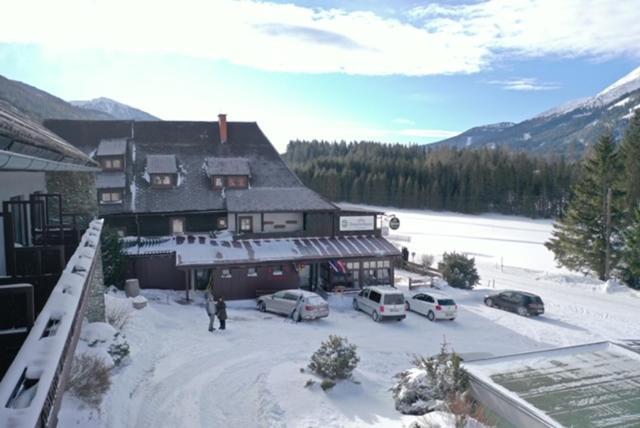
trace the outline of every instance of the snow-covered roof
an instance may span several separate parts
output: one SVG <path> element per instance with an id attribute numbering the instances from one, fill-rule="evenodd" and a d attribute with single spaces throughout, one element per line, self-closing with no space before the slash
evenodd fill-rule
<path id="1" fill-rule="evenodd" d="M 124 188 L 126 184 L 126 178 L 124 172 L 102 172 L 97 174 L 96 175 L 96 188 L 100 189 L 111 188 Z"/>
<path id="2" fill-rule="evenodd" d="M 472 387 L 479 399 L 487 404 L 502 402 L 502 406 L 493 406 L 495 411 L 517 426 L 532 426 L 532 421 L 550 427 L 573 426 L 637 426 L 640 422 L 640 354 L 612 342 L 595 343 L 472 361 L 463 365 L 470 374 Z M 503 406 L 506 401 L 511 406 Z"/>
<path id="3" fill-rule="evenodd" d="M 176 155 L 147 155 L 147 172 L 150 174 L 177 174 L 178 171 L 177 166 Z"/>
<path id="4" fill-rule="evenodd" d="M 221 266 L 276 262 L 293 262 L 297 261 L 376 257 L 394 257 L 400 255 L 400 251 L 392 244 L 380 237 L 355 236 L 328 238 L 323 237 L 307 238 L 259 239 L 236 240 L 211 238 L 207 235 L 192 235 L 191 237 L 179 236 L 142 240 L 139 247 L 134 240 L 125 251 L 130 255 L 141 255 L 176 252 L 176 267 L 199 266 Z"/>
<path id="5" fill-rule="evenodd" d="M 250 176 L 250 165 L 248 159 L 235 157 L 210 157 L 206 158 L 204 166 L 208 176 L 217 175 L 225 176 L 232 175 L 239 175 Z"/>
<path id="6" fill-rule="evenodd" d="M 0 428 L 17 427 L 31 427 L 49 424 L 50 420 L 39 420 L 44 414 L 43 409 L 54 404 L 51 400 L 57 400 L 60 396 L 50 394 L 52 386 L 57 380 L 62 359 L 73 354 L 74 349 L 67 349 L 67 341 L 73 332 L 74 323 L 78 316 L 82 319 L 83 315 L 80 311 L 83 297 L 88 295 L 85 289 L 90 283 L 91 277 L 90 272 L 94 264 L 103 224 L 103 220 L 93 220 L 83 236 L 78 247 L 66 266 L 46 303 L 37 318 L 30 332 L 0 384 Z M 50 321 L 57 321 L 57 329 L 47 331 Z M 25 378 L 38 381 L 35 385 L 24 383 Z M 57 416 L 51 413 L 50 417 Z"/>
<path id="7" fill-rule="evenodd" d="M 124 138 L 119 138 L 117 139 L 105 139 L 101 140 L 99 144 L 96 152 L 96 156 L 121 156 L 125 154 L 126 150 L 127 140 Z"/>

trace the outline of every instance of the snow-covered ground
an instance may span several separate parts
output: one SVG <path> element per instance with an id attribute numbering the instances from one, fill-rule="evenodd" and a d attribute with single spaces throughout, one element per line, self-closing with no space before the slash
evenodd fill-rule
<path id="1" fill-rule="evenodd" d="M 392 233 L 411 240 L 405 244 L 412 252 L 438 255 L 454 250 L 475 256 L 483 284 L 472 291 L 446 289 L 460 305 L 457 320 L 432 323 L 413 312 L 402 322 L 374 323 L 367 315 L 352 311 L 348 298 L 332 298 L 330 317 L 319 321 L 295 324 L 275 315 L 260 313 L 253 309 L 253 302 L 230 302 L 228 331 L 207 332 L 208 322 L 201 297 L 193 304 L 180 304 L 183 294 L 146 290 L 149 306 L 135 313 L 125 330 L 131 349 L 130 363 L 114 373 L 112 387 L 98 413 L 83 409 L 73 397 L 65 397 L 60 426 L 115 427 L 236 426 L 259 427 L 306 427 L 407 426 L 413 419 L 395 412 L 390 390 L 395 374 L 409 367 L 413 354 L 431 355 L 437 352 L 444 339 L 459 353 L 470 355 L 499 355 L 611 338 L 640 338 L 640 296 L 621 287 L 605 287 L 600 282 L 555 268 L 552 256 L 543 245 L 551 230 L 551 222 L 494 215 L 479 216 L 394 210 L 401 223 L 400 229 Z M 310 356 L 330 334 L 342 335 L 357 345 L 361 361 L 355 372 L 356 383 L 345 382 L 326 393 L 316 386 L 304 388 L 311 375 L 300 370 L 307 365 Z M 488 283 L 499 289 L 509 288 L 533 291 L 543 298 L 547 311 L 542 317 L 526 318 L 484 306 L 482 302 Z M 409 274 L 398 272 L 399 287 L 403 287 Z M 123 296 L 108 296 L 107 304 L 117 304 Z"/>

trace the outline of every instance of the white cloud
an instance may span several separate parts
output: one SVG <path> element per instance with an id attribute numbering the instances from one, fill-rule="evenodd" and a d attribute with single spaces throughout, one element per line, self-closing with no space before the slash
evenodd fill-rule
<path id="1" fill-rule="evenodd" d="M 434 5 L 413 9 L 407 14 L 397 13 L 406 21 L 378 16 L 372 12 L 314 8 L 249 0 L 183 0 L 179 2 L 153 0 L 56 0 L 22 0 L 3 5 L 3 16 L 7 17 L 0 28 L 0 43 L 32 43 L 55 49 L 100 49 L 130 52 L 160 52 L 224 60 L 265 70 L 320 73 L 333 72 L 374 75 L 427 75 L 477 72 L 489 66 L 496 57 L 506 53 L 514 53 L 521 56 L 562 55 L 571 56 L 640 55 L 640 11 L 636 0 L 601 1 L 571 0 L 492 0 L 466 5 Z"/>
<path id="2" fill-rule="evenodd" d="M 513 78 L 515 79 L 498 80 L 494 80 L 487 82 L 490 84 L 499 86 L 506 90 L 519 91 L 542 91 L 559 89 L 560 85 L 555 82 L 542 82 L 535 78 Z"/>

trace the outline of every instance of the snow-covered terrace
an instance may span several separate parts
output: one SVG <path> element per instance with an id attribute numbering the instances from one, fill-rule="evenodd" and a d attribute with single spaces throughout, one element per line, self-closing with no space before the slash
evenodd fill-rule
<path id="1" fill-rule="evenodd" d="M 576 427 L 589 426 L 624 427 L 639 426 L 640 419 L 640 354 L 624 343 L 599 342 L 588 344 L 473 361 L 464 365 L 471 375 L 472 390 L 479 400 L 516 426 L 539 427 Z"/>
<path id="2" fill-rule="evenodd" d="M 363 236 L 337 237 L 333 238 L 321 237 L 272 239 L 245 239 L 233 240 L 230 236 L 213 238 L 208 235 L 189 235 L 141 240 L 139 245 L 135 242 L 125 250 L 130 255 L 141 255 L 176 252 L 176 266 L 185 267 L 251 264 L 265 262 L 287 262 L 366 257 L 391 257 L 400 255 L 399 249 L 383 238 Z"/>
<path id="3" fill-rule="evenodd" d="M 63 391 L 65 381 L 76 344 L 89 288 L 97 259 L 96 256 L 103 224 L 103 220 L 93 220 L 83 236 L 78 247 L 63 271 L 47 302 L 37 318 L 23 345 L 0 384 L 0 428 L 23 427 L 55 426 L 57 418 L 57 411 Z"/>

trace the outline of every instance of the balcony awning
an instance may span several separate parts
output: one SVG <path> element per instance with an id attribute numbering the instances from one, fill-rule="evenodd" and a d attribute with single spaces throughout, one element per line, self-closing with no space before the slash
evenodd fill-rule
<path id="1" fill-rule="evenodd" d="M 400 256 L 400 251 L 385 238 L 365 236 L 292 238 L 272 239 L 250 239 L 242 240 L 218 239 L 200 235 L 188 237 L 180 236 L 154 240 L 129 247 L 126 251 L 129 255 L 139 255 L 175 252 L 177 268 L 196 267 L 217 267 L 235 265 L 246 265 L 275 262 L 306 262 L 336 259 L 375 258 Z"/>

